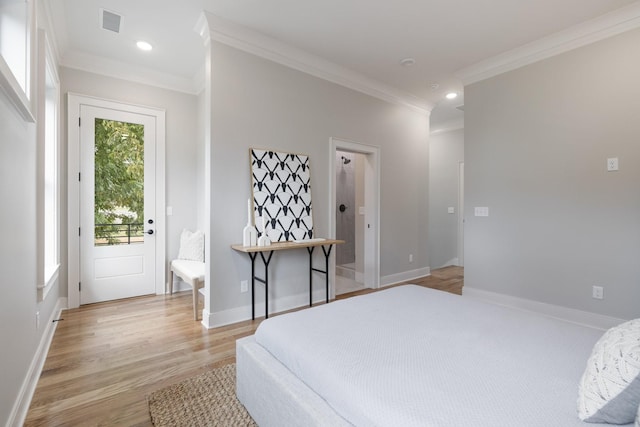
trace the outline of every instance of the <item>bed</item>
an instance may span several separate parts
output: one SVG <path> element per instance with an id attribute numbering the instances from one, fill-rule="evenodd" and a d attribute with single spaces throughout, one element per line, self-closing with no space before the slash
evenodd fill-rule
<path id="1" fill-rule="evenodd" d="M 237 341 L 237 396 L 260 426 L 524 426 L 591 426 L 608 424 L 587 424 L 577 418 L 576 405 L 578 384 L 593 346 L 602 335 L 603 331 L 414 285 L 405 285 L 267 319 L 259 327 L 254 335 Z"/>

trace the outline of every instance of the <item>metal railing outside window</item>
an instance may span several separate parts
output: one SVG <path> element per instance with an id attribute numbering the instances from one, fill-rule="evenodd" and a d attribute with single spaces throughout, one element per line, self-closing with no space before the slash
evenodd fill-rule
<path id="1" fill-rule="evenodd" d="M 130 224 L 95 224 L 95 246 L 104 246 L 142 243 L 144 240 L 144 223 L 132 223 Z"/>

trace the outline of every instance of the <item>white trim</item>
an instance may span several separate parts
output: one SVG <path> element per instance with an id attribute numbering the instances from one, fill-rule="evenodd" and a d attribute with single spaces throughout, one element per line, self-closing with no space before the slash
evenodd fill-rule
<path id="1" fill-rule="evenodd" d="M 435 105 L 430 102 L 350 70 L 346 68 L 262 34 L 250 28 L 232 22 L 208 12 L 204 11 L 197 22 L 195 30 L 202 36 L 205 41 L 213 40 L 291 68 L 391 103 L 403 106 L 420 113 L 428 115 Z"/>
<path id="2" fill-rule="evenodd" d="M 78 232 L 80 225 L 79 185 L 78 176 L 80 169 L 80 128 L 78 124 L 80 112 L 80 105 L 87 105 L 118 110 L 125 110 L 130 112 L 156 117 L 156 207 L 155 229 L 160 230 L 155 237 L 156 247 L 155 254 L 155 291 L 157 295 L 165 294 L 166 272 L 166 238 L 165 191 L 166 183 L 165 140 L 166 136 L 165 121 L 165 110 L 152 107 L 136 105 L 84 95 L 69 92 L 68 97 L 67 121 L 68 141 L 68 270 L 68 302 L 69 308 L 77 308 L 80 304 L 80 298 L 78 286 L 80 279 L 80 253 Z"/>
<path id="3" fill-rule="evenodd" d="M 138 83 L 193 95 L 198 94 L 201 87 L 201 80 L 195 80 L 201 78 L 201 73 L 196 73 L 192 79 L 177 76 L 152 69 L 109 59 L 102 57 L 74 51 L 75 52 L 68 52 L 60 61 L 60 65 L 69 68 L 98 74 L 110 77 Z"/>
<path id="4" fill-rule="evenodd" d="M 465 225 L 464 214 L 465 205 L 464 198 L 464 161 L 458 161 L 458 195 L 457 239 L 456 243 L 457 249 L 457 261 L 456 265 L 460 266 L 464 266 L 464 223 Z"/>
<path id="5" fill-rule="evenodd" d="M 48 34 L 48 46 L 53 58 L 52 64 L 59 64 L 60 53 L 59 44 L 59 39 L 64 39 L 65 50 L 68 45 L 66 37 L 66 33 L 60 34 L 55 34 L 53 22 L 53 13 L 58 11 L 58 9 L 52 7 L 51 0 L 42 0 L 39 5 L 43 6 L 43 10 L 38 15 L 39 24 L 44 27 Z M 65 14 L 60 11 L 61 16 Z M 66 28 L 66 25 L 62 26 Z"/>
<path id="6" fill-rule="evenodd" d="M 417 269 L 394 274 L 388 275 L 380 278 L 381 283 L 380 287 L 385 287 L 416 279 L 431 275 L 430 267 L 425 267 L 423 268 Z"/>
<path id="7" fill-rule="evenodd" d="M 501 294 L 465 286 L 463 289 L 463 295 L 472 298 L 503 306 L 509 307 L 537 313 L 546 316 L 597 329 L 606 330 L 610 328 L 626 321 L 626 320 L 556 305 L 549 304 L 532 300 L 515 297 L 509 295 Z"/>
<path id="8" fill-rule="evenodd" d="M 61 312 L 67 305 L 67 299 L 62 297 L 57 301 L 45 330 L 41 337 L 40 341 L 23 382 L 13 407 L 6 424 L 6 427 L 23 425 L 27 415 L 30 404 L 43 368 L 57 325 L 54 320 L 60 318 Z"/>
<path id="9" fill-rule="evenodd" d="M 44 301 L 46 298 L 49 292 L 53 287 L 52 285 L 58 282 L 59 274 L 60 264 L 57 264 L 52 271 L 49 272 L 45 271 L 44 279 L 44 283 L 42 285 L 38 285 L 37 289 L 38 297 L 38 301 Z"/>
<path id="10" fill-rule="evenodd" d="M 461 119 L 456 119 L 444 122 L 437 125 L 433 127 L 430 131 L 430 135 L 435 135 L 454 131 L 464 129 L 464 118 L 459 118 Z"/>
<path id="11" fill-rule="evenodd" d="M 202 325 L 209 329 L 245 321 L 251 319 L 251 304 L 247 304 L 242 306 L 214 313 L 203 310 L 203 316 Z M 307 292 L 294 295 L 269 300 L 269 316 L 297 308 L 308 307 L 309 301 L 309 294 Z M 312 299 L 314 304 L 326 302 L 324 286 L 323 289 L 313 290 Z M 265 307 L 265 302 L 256 302 L 255 307 L 255 312 L 256 318 L 264 317 Z M 256 286 L 256 295 L 259 299 L 264 297 L 264 287 Z"/>
<path id="12" fill-rule="evenodd" d="M 37 155 L 37 238 L 37 290 L 39 302 L 44 300 L 52 286 L 57 280 L 60 266 L 60 210 L 62 171 L 60 164 L 61 143 L 60 132 L 61 125 L 60 120 L 60 83 L 48 36 L 45 30 L 38 28 L 37 32 L 38 42 L 36 66 L 37 70 L 37 80 L 35 85 L 38 94 L 36 112 L 39 119 L 36 125 Z M 55 245 L 55 264 L 45 265 L 45 249 L 47 236 L 45 236 L 45 171 L 47 166 L 45 162 L 45 153 L 49 144 L 54 143 L 54 156 L 55 180 L 54 195 L 55 203 L 53 215 L 55 219 L 54 241 Z M 55 94 L 54 102 L 56 106 L 53 117 L 47 116 L 46 107 L 48 87 L 47 82 L 47 76 L 51 77 Z M 50 120 L 55 124 L 55 141 L 47 140 L 46 125 Z"/>
<path id="13" fill-rule="evenodd" d="M 435 269 L 448 267 L 451 266 L 458 266 L 459 264 L 459 258 L 457 257 L 455 257 L 447 261 L 443 264 L 437 267 L 434 267 Z"/>
<path id="14" fill-rule="evenodd" d="M 485 60 L 460 70 L 455 73 L 465 86 L 539 61 L 622 33 L 640 27 L 640 2 L 635 2 L 627 6 L 543 38 Z"/>
<path id="15" fill-rule="evenodd" d="M 331 137 L 329 147 L 328 175 L 329 183 L 328 217 L 330 238 L 335 238 L 336 234 L 335 214 L 336 210 L 335 154 L 337 150 L 346 151 L 365 155 L 365 227 L 370 224 L 372 228 L 365 228 L 364 237 L 364 273 L 363 282 L 365 287 L 376 289 L 380 287 L 380 168 L 381 155 L 380 148 L 343 139 Z M 335 268 L 330 277 L 330 298 L 335 298 Z"/>
<path id="16" fill-rule="evenodd" d="M 35 123 L 35 119 L 31 111 L 31 106 L 28 99 L 3 57 L 0 54 L 0 89 L 6 94 L 10 104 L 14 106 L 21 118 L 30 123 Z"/>
<path id="17" fill-rule="evenodd" d="M 20 116 L 26 121 L 31 123 L 35 123 L 35 105 L 34 100 L 36 92 L 35 83 L 36 72 L 35 67 L 37 59 L 37 40 L 36 21 L 35 0 L 24 0 L 15 4 L 23 3 L 25 16 L 24 19 L 25 35 L 24 44 L 18 48 L 24 48 L 24 71 L 24 76 L 16 76 L 4 57 L 0 53 L 0 90 L 6 94 L 10 104 L 14 107 Z M 24 90 L 17 78 L 24 78 Z"/>

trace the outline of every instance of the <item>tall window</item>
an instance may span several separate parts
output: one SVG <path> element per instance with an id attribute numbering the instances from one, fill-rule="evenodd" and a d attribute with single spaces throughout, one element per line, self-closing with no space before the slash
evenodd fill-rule
<path id="1" fill-rule="evenodd" d="M 4 91 L 23 118 L 30 122 L 35 122 L 31 104 L 33 92 L 31 85 L 32 74 L 31 53 L 35 47 L 32 38 L 34 34 L 33 28 L 35 17 L 34 7 L 36 0 L 0 0 L 0 90 Z"/>
<path id="2" fill-rule="evenodd" d="M 27 3 L 23 0 L 0 0 L 0 54 L 8 66 L 24 93 L 28 95 L 27 84 L 28 80 L 27 69 L 27 9 Z"/>
<path id="3" fill-rule="evenodd" d="M 44 30 L 38 30 L 38 89 L 37 93 L 38 107 L 38 167 L 39 187 L 38 196 L 39 200 L 38 241 L 39 260 L 38 271 L 38 295 L 40 300 L 44 299 L 57 280 L 59 267 L 59 225 L 60 221 L 59 208 L 59 183 L 60 179 L 59 158 L 59 83 L 54 60 L 51 53 Z"/>
<path id="4" fill-rule="evenodd" d="M 59 209 L 58 196 L 59 190 L 58 143 L 58 86 L 53 69 L 53 65 L 47 60 L 45 83 L 45 122 L 44 131 L 45 135 L 44 158 L 44 250 L 45 280 L 49 280 L 58 267 L 59 261 L 59 227 Z"/>

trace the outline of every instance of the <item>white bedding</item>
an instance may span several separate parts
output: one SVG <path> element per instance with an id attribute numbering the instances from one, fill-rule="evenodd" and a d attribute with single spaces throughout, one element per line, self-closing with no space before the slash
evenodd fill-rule
<path id="1" fill-rule="evenodd" d="M 577 419 L 576 404 L 578 383 L 593 345 L 601 335 L 602 331 L 417 286 L 407 285 L 264 320 L 256 332 L 255 340 L 331 406 L 342 417 L 356 426 L 590 426 Z"/>

